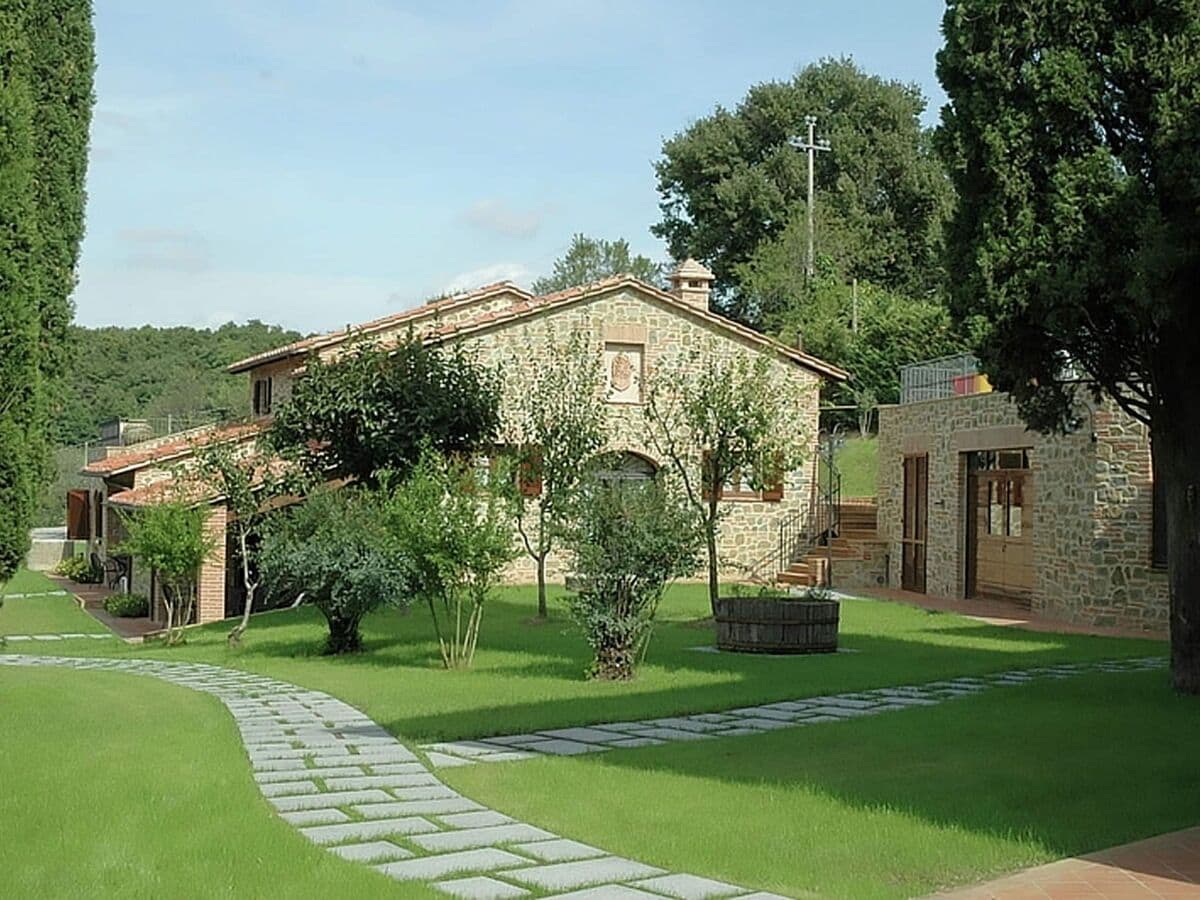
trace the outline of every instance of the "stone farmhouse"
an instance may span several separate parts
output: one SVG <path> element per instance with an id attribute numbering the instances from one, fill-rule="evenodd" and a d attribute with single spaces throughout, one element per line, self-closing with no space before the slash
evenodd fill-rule
<path id="1" fill-rule="evenodd" d="M 1050 437 L 1026 430 L 1008 394 L 991 391 L 972 358 L 952 358 L 908 367 L 904 373 L 901 403 L 879 410 L 878 539 L 883 550 L 875 574 L 891 586 L 944 598 L 1005 600 L 1044 617 L 1081 625 L 1164 633 L 1168 622 L 1165 515 L 1153 475 L 1148 430 L 1110 402 L 1081 401 L 1074 431 Z"/>
<path id="2" fill-rule="evenodd" d="M 777 386 L 776 401 L 791 405 L 792 418 L 803 423 L 802 438 L 811 446 L 805 464 L 760 492 L 740 484 L 730 484 L 721 492 L 726 511 L 719 550 L 730 575 L 772 580 L 810 538 L 816 503 L 818 392 L 822 379 L 846 379 L 847 372 L 711 312 L 709 301 L 712 273 L 691 259 L 674 270 L 668 292 L 629 276 L 618 276 L 540 297 L 504 281 L 363 324 L 301 340 L 235 363 L 228 371 L 247 375 L 250 417 L 246 422 L 216 427 L 119 449 L 82 470 L 95 480 L 91 495 L 93 512 L 81 518 L 93 524 L 91 537 L 102 556 L 120 545 L 121 525 L 115 510 L 160 502 L 170 489 L 174 468 L 185 464 L 196 443 L 228 440 L 250 445 L 271 420 L 273 410 L 287 399 L 308 358 L 334 358 L 350 340 L 362 338 L 385 343 L 412 333 L 431 343 L 459 344 L 501 370 L 505 390 L 502 417 L 524 381 L 522 372 L 545 364 L 545 349 L 581 333 L 602 358 L 611 446 L 624 477 L 651 477 L 662 465 L 647 441 L 643 416 L 644 389 L 656 366 L 694 351 L 728 359 L 740 356 L 767 359 Z M 243 605 L 232 545 L 225 539 L 228 512 L 219 497 L 213 497 L 208 526 L 218 545 L 201 574 L 196 621 L 206 622 L 238 614 Z M 153 596 L 156 589 L 152 573 L 134 571 L 125 559 L 127 583 Z M 522 556 L 506 574 L 511 581 L 533 581 L 533 562 Z M 550 576 L 562 574 L 562 560 L 549 559 Z M 694 447 L 697 465 L 704 448 Z"/>

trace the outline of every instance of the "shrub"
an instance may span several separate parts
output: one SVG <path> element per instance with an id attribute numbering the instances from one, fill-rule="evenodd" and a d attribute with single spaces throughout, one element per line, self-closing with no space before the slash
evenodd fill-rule
<path id="1" fill-rule="evenodd" d="M 324 650 L 328 654 L 339 654 L 361 650 L 360 622 L 369 612 L 388 604 L 397 605 L 407 602 L 410 573 L 408 563 L 384 527 L 380 494 L 361 487 L 350 487 L 339 490 L 322 490 L 311 493 L 305 501 L 271 518 L 265 526 L 258 557 L 263 579 L 275 594 L 284 591 L 300 593 L 323 613 L 329 628 Z"/>
<path id="2" fill-rule="evenodd" d="M 149 616 L 149 599 L 144 595 L 131 593 L 129 594 L 113 594 L 106 598 L 103 603 L 105 611 L 114 616 L 128 618 L 145 617 Z"/>
<path id="3" fill-rule="evenodd" d="M 102 580 L 103 572 L 94 567 L 89 558 L 82 556 L 72 556 L 63 560 L 56 565 L 53 571 L 60 576 L 66 577 L 77 583 L 89 584 L 98 583 Z"/>
<path id="4" fill-rule="evenodd" d="M 476 478 L 472 469 L 426 448 L 412 473 L 392 491 L 388 501 L 388 529 L 411 565 L 413 595 L 428 605 L 445 668 L 469 668 L 473 661 L 484 604 L 501 568 L 515 556 L 512 526 L 505 515 L 505 501 Z M 446 621 L 439 620 L 439 607 Z"/>
<path id="5" fill-rule="evenodd" d="M 588 676 L 599 679 L 624 680 L 631 678 L 648 645 L 658 604 L 669 580 L 695 572 L 704 540 L 699 516 L 685 498 L 667 489 L 661 482 L 597 481 L 580 497 L 573 520 L 563 535 L 579 579 L 580 591 L 569 600 L 572 616 L 581 627 L 595 655 Z"/>

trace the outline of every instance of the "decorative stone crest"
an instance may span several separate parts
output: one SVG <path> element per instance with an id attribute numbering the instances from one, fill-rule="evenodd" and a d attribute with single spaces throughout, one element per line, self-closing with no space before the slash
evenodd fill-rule
<path id="1" fill-rule="evenodd" d="M 631 387 L 633 382 L 633 364 L 626 353 L 620 352 L 612 358 L 610 370 L 610 382 L 614 390 L 623 393 Z"/>

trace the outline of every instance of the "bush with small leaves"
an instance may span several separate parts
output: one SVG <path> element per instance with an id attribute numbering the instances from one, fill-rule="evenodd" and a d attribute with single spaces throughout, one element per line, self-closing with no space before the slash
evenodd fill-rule
<path id="1" fill-rule="evenodd" d="M 147 617 L 149 613 L 149 601 L 146 595 L 132 593 L 128 594 L 112 594 L 103 601 L 103 606 L 106 612 L 115 617 L 130 618 Z"/>

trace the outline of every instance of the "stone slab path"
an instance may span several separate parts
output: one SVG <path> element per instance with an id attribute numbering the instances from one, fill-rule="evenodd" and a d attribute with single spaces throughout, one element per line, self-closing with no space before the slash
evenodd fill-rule
<path id="1" fill-rule="evenodd" d="M 462 900 L 489 900 L 533 896 L 587 900 L 741 898 L 745 900 L 770 900 L 778 896 L 688 874 L 674 873 L 580 843 L 491 810 L 444 785 L 415 754 L 362 712 L 327 694 L 255 674 L 202 664 L 3 654 L 0 665 L 115 671 L 154 677 L 215 696 L 229 709 L 239 727 L 256 783 L 269 804 L 305 837 L 343 859 L 369 865 L 398 881 L 421 881 Z"/>
<path id="2" fill-rule="evenodd" d="M 421 745 L 433 767 L 449 767 L 537 758 L 542 755 L 565 756 L 712 738 L 758 734 L 772 730 L 848 720 L 921 706 L 930 706 L 997 687 L 1021 685 L 1040 679 L 1062 679 L 1085 673 L 1145 671 L 1164 668 L 1168 661 L 1161 656 L 1019 669 L 978 677 L 964 677 L 927 683 L 799 699 L 707 713 L 545 730 L 532 733 Z"/>
<path id="3" fill-rule="evenodd" d="M 16 642 L 35 641 L 56 641 L 76 639 L 94 639 L 105 640 L 117 637 L 109 633 L 53 633 L 51 634 L 29 634 L 0 635 L 0 641 Z"/>

